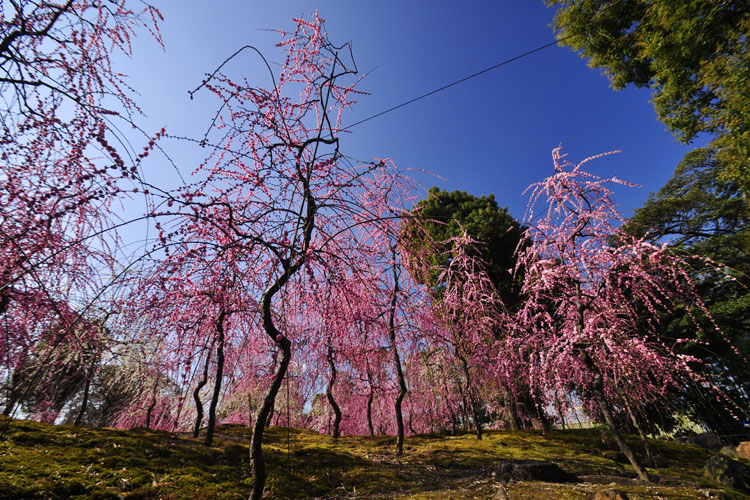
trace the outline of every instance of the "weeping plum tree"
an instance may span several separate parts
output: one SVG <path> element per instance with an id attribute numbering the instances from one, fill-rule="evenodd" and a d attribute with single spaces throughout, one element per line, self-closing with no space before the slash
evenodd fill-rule
<path id="1" fill-rule="evenodd" d="M 161 44 L 158 22 L 162 18 L 157 9 L 144 4 L 132 9 L 122 0 L 107 3 L 100 0 L 69 0 L 62 2 L 21 0 L 3 3 L 0 13 L 0 159 L 0 207 L 0 314 L 2 318 L 2 365 L 6 378 L 12 378 L 11 371 L 20 368 L 43 340 L 38 334 L 53 324 L 62 325 L 53 339 L 44 339 L 46 353 L 59 361 L 73 358 L 54 354 L 58 346 L 80 350 L 80 343 L 65 341 L 68 336 L 74 337 L 83 311 L 69 312 L 90 299 L 83 292 L 97 289 L 95 266 L 109 266 L 109 256 L 84 241 L 110 228 L 110 203 L 126 189 L 128 180 L 136 177 L 139 156 L 126 157 L 125 148 L 114 148 L 117 120 L 130 123 L 138 110 L 123 76 L 112 68 L 111 57 L 114 52 L 131 54 L 131 42 L 138 29 L 149 30 Z M 6 402 L 5 413 L 12 414 L 13 401 Z M 70 294 L 61 293 L 59 283 L 66 283 Z M 98 248 L 104 248 L 115 238 L 107 238 Z M 30 376 L 37 383 L 42 372 L 38 371 Z M 50 366 L 43 362 L 38 367 Z"/>
<path id="2" fill-rule="evenodd" d="M 190 372 L 197 371 L 201 372 L 193 390 L 193 399 L 196 404 L 196 417 L 193 429 L 197 438 L 204 415 L 204 406 L 199 394 L 214 376 L 208 409 L 204 444 L 212 445 L 218 405 L 225 377 L 232 375 L 227 368 L 226 358 L 232 349 L 243 341 L 258 310 L 257 302 L 245 292 L 243 281 L 253 281 L 240 257 L 240 248 L 225 248 L 234 241 L 223 230 L 212 223 L 214 216 L 221 217 L 223 212 L 212 205 L 203 207 L 198 211 L 189 210 L 188 214 L 181 213 L 179 208 L 152 211 L 152 216 L 158 219 L 157 227 L 159 236 L 153 250 L 155 256 L 132 283 L 134 294 L 127 301 L 145 304 L 145 308 L 133 309 L 130 314 L 147 315 L 152 325 L 160 325 L 154 333 L 174 348 L 168 355 L 172 369 L 178 373 L 182 384 L 191 385 L 195 376 Z M 172 205 L 183 198 L 171 197 L 167 203 Z"/>
<path id="3" fill-rule="evenodd" d="M 675 352 L 672 347 L 690 339 L 677 339 L 669 346 L 657 335 L 661 313 L 680 307 L 710 316 L 703 302 L 696 292 L 684 262 L 663 246 L 657 246 L 631 236 L 621 229 L 622 220 L 611 198 L 610 183 L 627 184 L 615 178 L 602 179 L 582 170 L 590 158 L 576 165 L 566 162 L 559 148 L 553 151 L 555 174 L 533 185 L 526 220 L 528 245 L 520 247 L 516 272 L 523 268 L 525 304 L 511 319 L 509 328 L 517 333 L 498 349 L 498 363 L 504 363 L 507 353 L 525 353 L 532 385 L 543 395 L 572 389 L 583 398 L 590 411 L 605 420 L 618 446 L 628 459 L 641 479 L 648 480 L 647 473 L 618 430 L 615 412 L 629 402 L 647 403 L 666 396 L 669 389 L 681 387 L 681 381 L 696 376 L 689 365 L 697 359 Z M 538 204 L 547 205 L 540 218 L 533 217 Z"/>
<path id="4" fill-rule="evenodd" d="M 434 326 L 424 333 L 435 346 L 443 345 L 445 350 L 451 354 L 458 364 L 457 368 L 460 379 L 457 388 L 463 400 L 463 407 L 471 416 L 465 420 L 473 422 L 477 438 L 482 440 L 482 426 L 485 410 L 480 393 L 480 380 L 485 378 L 491 373 L 487 347 L 492 345 L 501 323 L 501 317 L 504 307 L 499 293 L 485 270 L 485 263 L 482 259 L 482 243 L 471 238 L 464 229 L 463 233 L 440 243 L 445 253 L 440 255 L 442 265 L 436 266 L 438 273 L 434 279 L 436 284 L 431 290 L 432 305 L 431 310 L 435 317 Z M 410 265 L 413 275 L 426 276 L 435 271 L 428 265 L 434 258 L 434 254 L 423 255 L 424 244 L 421 248 L 411 244 L 408 249 Z M 411 220 L 411 230 L 415 231 L 417 220 Z M 425 238 L 430 238 L 425 230 Z"/>
<path id="5" fill-rule="evenodd" d="M 211 150 L 203 165 L 206 180 L 173 200 L 184 218 L 199 218 L 218 229 L 227 238 L 219 246 L 234 255 L 239 267 L 248 270 L 242 282 L 243 293 L 256 294 L 263 340 L 255 338 L 255 342 L 270 342 L 278 353 L 269 367 L 269 381 L 265 395 L 254 417 L 250 450 L 253 478 L 252 499 L 260 499 L 263 495 L 266 473 L 262 447 L 264 431 L 291 359 L 296 334 L 304 329 L 288 327 L 304 312 L 286 310 L 294 301 L 287 300 L 324 277 L 328 259 L 345 262 L 356 262 L 359 238 L 353 229 L 366 224 L 372 216 L 363 209 L 362 196 L 370 186 L 365 182 L 374 172 L 390 170 L 389 164 L 383 161 L 357 166 L 345 159 L 340 151 L 341 112 L 354 103 L 356 80 L 340 83 L 357 71 L 347 46 L 337 47 L 328 42 L 322 20 L 316 13 L 311 20 L 296 19 L 295 31 L 284 35 L 280 46 L 286 48 L 287 56 L 279 75 L 271 74 L 274 86 L 267 90 L 230 77 L 218 71 L 209 76 L 200 87 L 211 90 L 221 101 L 219 114 L 202 143 Z M 232 63 L 240 51 L 222 65 L 222 71 Z M 211 217 L 202 217 L 210 207 Z"/>
<path id="6" fill-rule="evenodd" d="M 481 245 L 465 233 L 461 236 L 450 239 L 453 249 L 452 258 L 439 277 L 439 282 L 444 283 L 444 288 L 440 302 L 436 304 L 438 314 L 444 323 L 454 355 L 459 360 L 464 379 L 464 394 L 471 412 L 478 439 L 482 439 L 483 406 L 478 389 L 479 385 L 477 378 L 488 373 L 489 361 L 485 347 L 491 345 L 494 334 L 499 328 L 503 305 L 498 292 L 485 271 L 480 252 Z"/>

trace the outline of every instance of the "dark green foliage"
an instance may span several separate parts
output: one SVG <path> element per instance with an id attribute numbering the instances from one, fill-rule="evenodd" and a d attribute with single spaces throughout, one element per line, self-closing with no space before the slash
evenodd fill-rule
<path id="1" fill-rule="evenodd" d="M 734 180 L 745 193 L 750 193 L 750 173 L 747 164 L 750 157 L 750 74 L 750 51 L 747 44 L 747 36 L 750 31 L 750 7 L 746 0 L 545 0 L 548 5 L 558 5 L 554 25 L 562 42 L 576 50 L 595 68 L 603 69 L 617 90 L 630 84 L 654 89 L 653 104 L 660 119 L 686 144 L 700 133 L 707 132 L 716 136 L 714 143 L 721 166 L 718 172 L 724 180 Z"/>
<path id="2" fill-rule="evenodd" d="M 677 166 L 673 176 L 656 194 L 652 193 L 643 207 L 637 209 L 627 225 L 628 231 L 637 236 L 645 236 L 649 239 L 672 238 L 671 245 L 691 249 L 696 253 L 712 258 L 744 273 L 750 272 L 750 256 L 748 252 L 748 230 L 744 196 L 736 182 L 720 180 L 717 171 L 720 167 L 714 147 L 703 147 L 689 152 Z"/>
<path id="3" fill-rule="evenodd" d="M 406 222 L 404 233 L 408 242 L 407 246 L 416 250 L 419 255 L 427 255 L 431 268 L 429 275 L 420 277 L 422 281 L 430 286 L 439 293 L 440 285 L 437 281 L 442 269 L 447 267 L 450 257 L 450 247 L 445 242 L 451 238 L 461 236 L 464 229 L 472 239 L 479 240 L 476 250 L 481 258 L 486 264 L 486 272 L 499 292 L 505 304 L 510 306 L 518 300 L 517 293 L 518 287 L 514 285 L 509 271 L 515 264 L 513 256 L 521 236 L 522 231 L 520 225 L 508 212 L 507 208 L 499 208 L 493 194 L 477 197 L 462 191 L 447 192 L 433 186 L 428 192 L 428 197 L 418 203 L 413 212 L 415 220 Z M 426 239 L 422 232 L 424 229 L 428 234 Z"/>
<path id="4" fill-rule="evenodd" d="M 694 318 L 702 325 L 702 333 L 696 330 L 694 320 L 683 307 L 665 319 L 664 341 L 668 344 L 673 337 L 694 338 L 697 342 L 678 346 L 684 353 L 700 358 L 704 362 L 695 366 L 696 370 L 719 387 L 733 403 L 717 401 L 715 392 L 689 382 L 687 397 L 683 397 L 681 410 L 733 442 L 749 432 L 741 423 L 750 419 L 750 368 L 745 360 L 750 357 L 750 267 L 748 219 L 742 192 L 735 182 L 721 180 L 716 172 L 720 165 L 713 147 L 698 148 L 687 154 L 677 167 L 674 175 L 658 193 L 651 195 L 643 207 L 637 210 L 626 226 L 631 233 L 657 241 L 671 239 L 672 250 L 683 254 L 692 264 L 691 274 L 712 318 L 724 334 L 719 333 L 712 322 L 703 311 L 693 309 Z M 691 255 L 708 258 L 720 264 L 720 270 L 698 258 Z M 740 355 L 735 353 L 733 347 L 738 348 Z"/>

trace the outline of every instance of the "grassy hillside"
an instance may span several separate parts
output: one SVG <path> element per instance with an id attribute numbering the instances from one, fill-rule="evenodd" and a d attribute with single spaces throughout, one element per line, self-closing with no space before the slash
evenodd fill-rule
<path id="1" fill-rule="evenodd" d="M 703 478 L 703 465 L 712 453 L 689 445 L 659 441 L 651 445 L 659 468 L 649 470 L 658 476 L 658 482 L 649 486 L 639 483 L 611 444 L 603 444 L 599 430 L 552 431 L 543 436 L 536 432 L 491 432 L 480 442 L 473 435 L 451 436 L 423 436 L 407 438 L 404 457 L 393 456 L 393 437 L 345 437 L 337 440 L 305 430 L 290 429 L 272 428 L 268 430 L 266 452 L 269 464 L 268 497 L 275 499 L 318 498 L 437 499 L 460 498 L 492 499 L 497 489 L 492 473 L 497 463 L 509 459 L 549 459 L 585 481 L 577 484 L 511 483 L 506 486 L 510 499 L 590 499 L 595 492 L 614 483 L 632 499 L 706 499 L 705 492 L 709 487 L 716 496 L 723 490 L 728 498 L 750 498 L 740 493 L 725 491 Z M 249 430 L 238 426 L 219 426 L 215 447 L 206 448 L 190 437 L 140 429 L 128 431 L 49 425 L 4 419 L 0 421 L 0 499 L 58 499 L 75 498 L 98 499 L 245 499 L 250 493 L 248 454 Z"/>

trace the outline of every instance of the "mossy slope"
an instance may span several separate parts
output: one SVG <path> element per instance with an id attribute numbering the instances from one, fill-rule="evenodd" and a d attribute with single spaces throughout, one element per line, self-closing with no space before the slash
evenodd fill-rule
<path id="1" fill-rule="evenodd" d="M 532 459 L 551 460 L 587 481 L 581 484 L 515 483 L 506 486 L 511 499 L 590 499 L 596 490 L 613 481 L 634 500 L 660 498 L 667 500 L 706 498 L 703 493 L 709 488 L 717 494 L 722 490 L 702 477 L 703 465 L 711 453 L 688 445 L 658 441 L 651 445 L 659 468 L 649 470 L 660 479 L 658 484 L 644 485 L 632 480 L 628 465 L 621 462 L 611 443 L 604 443 L 598 430 L 552 431 L 543 436 L 535 432 L 489 432 L 481 442 L 469 434 L 458 436 L 420 436 L 408 438 L 403 458 L 393 456 L 393 437 L 345 437 L 335 441 L 329 437 L 301 429 L 270 428 L 267 433 L 268 497 L 273 499 L 328 498 L 426 499 L 431 498 L 491 498 L 497 489 L 491 473 L 498 462 L 509 459 Z M 243 499 L 249 497 L 251 482 L 248 459 L 249 430 L 239 426 L 219 426 L 215 446 L 208 449 L 190 437 L 143 429 L 127 431 L 47 425 L 28 421 L 0 421 L 0 500 L 85 498 L 90 499 Z M 727 498 L 750 498 L 740 493 L 725 491 Z M 639 452 L 638 442 L 631 442 Z"/>

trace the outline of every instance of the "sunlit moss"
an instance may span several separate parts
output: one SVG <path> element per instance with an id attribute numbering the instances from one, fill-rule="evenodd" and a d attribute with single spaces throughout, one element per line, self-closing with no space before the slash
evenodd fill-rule
<path id="1" fill-rule="evenodd" d="M 497 486 L 491 474 L 499 462 L 510 459 L 539 459 L 555 461 L 565 470 L 583 477 L 617 478 L 627 474 L 631 467 L 608 457 L 616 451 L 612 443 L 603 444 L 599 430 L 554 431 L 546 433 L 489 431 L 481 442 L 471 434 L 452 436 L 418 436 L 407 438 L 404 457 L 394 456 L 395 439 L 389 436 L 332 438 L 305 429 L 269 428 L 265 448 L 269 476 L 267 485 L 269 499 L 341 498 L 493 498 Z M 249 496 L 252 483 L 249 465 L 249 430 L 241 426 L 218 426 L 215 447 L 207 448 L 191 437 L 144 429 L 126 431 L 51 425 L 2 419 L 0 425 L 0 500 L 32 498 L 137 499 L 243 499 Z M 633 499 L 658 497 L 665 499 L 703 498 L 701 488 L 716 487 L 703 478 L 703 465 L 711 454 L 705 450 L 673 442 L 653 441 L 651 447 L 659 468 L 649 470 L 661 479 L 661 485 L 619 485 Z M 602 485 L 533 483 L 508 483 L 511 498 L 538 499 L 589 499 Z M 642 445 L 634 439 L 630 442 L 638 454 L 643 454 Z M 750 498 L 733 491 L 730 498 Z"/>

